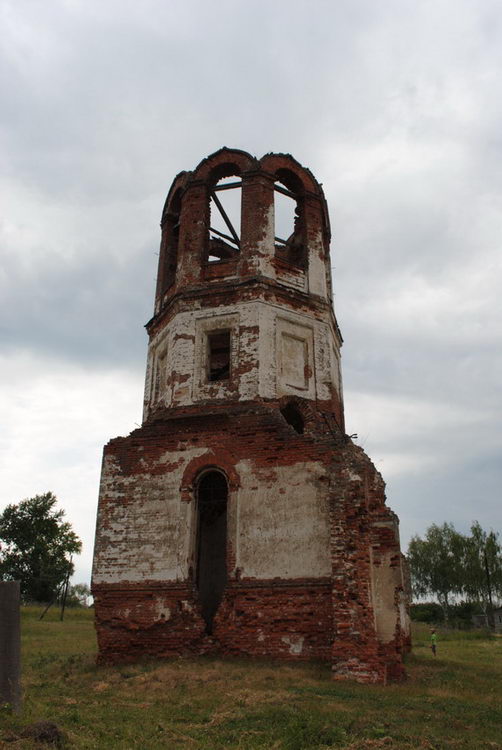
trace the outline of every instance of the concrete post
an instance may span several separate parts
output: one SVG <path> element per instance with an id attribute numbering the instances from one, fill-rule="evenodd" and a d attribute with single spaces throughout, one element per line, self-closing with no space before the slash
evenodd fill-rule
<path id="1" fill-rule="evenodd" d="M 20 682 L 21 670 L 20 647 L 20 585 L 18 581 L 0 582 L 0 702 L 10 704 L 15 711 L 19 711 L 21 707 L 21 691 Z"/>

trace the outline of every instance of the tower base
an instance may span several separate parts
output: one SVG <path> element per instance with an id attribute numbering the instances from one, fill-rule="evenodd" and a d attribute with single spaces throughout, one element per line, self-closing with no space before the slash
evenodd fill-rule
<path id="1" fill-rule="evenodd" d="M 366 454 L 338 431 L 330 416 L 297 399 L 293 405 L 300 424 L 282 402 L 240 404 L 230 408 L 211 407 L 203 416 L 198 409 L 165 410 L 127 438 L 116 438 L 105 447 L 93 579 L 93 589 L 100 662 L 113 663 L 205 653 L 296 661 L 319 660 L 332 664 L 334 678 L 383 683 L 404 678 L 403 655 L 409 647 L 406 583 L 395 515 L 385 506 L 384 483 Z M 217 537 L 222 553 L 201 552 L 201 479 L 214 472 L 225 477 L 226 497 L 218 496 L 212 505 L 225 513 L 225 536 Z M 201 584 L 203 573 L 209 581 L 223 558 L 224 578 L 218 601 L 206 604 Z"/>

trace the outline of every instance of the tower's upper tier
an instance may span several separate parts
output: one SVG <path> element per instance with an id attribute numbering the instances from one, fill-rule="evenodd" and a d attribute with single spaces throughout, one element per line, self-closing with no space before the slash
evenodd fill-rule
<path id="1" fill-rule="evenodd" d="M 309 170 L 303 167 L 289 154 L 267 154 L 259 160 L 240 150 L 223 148 L 201 161 L 194 171 L 180 173 L 175 179 L 168 193 L 161 220 L 162 235 L 155 303 L 155 316 L 159 315 L 177 293 L 216 281 L 260 278 L 331 302 L 331 284 L 329 254 L 330 229 L 327 207 L 322 189 Z"/>
<path id="2" fill-rule="evenodd" d="M 329 247 L 330 233 L 328 215 L 323 191 L 310 172 L 288 155 L 268 154 L 259 161 L 243 151 L 224 148 L 202 161 L 194 171 L 180 173 L 173 182 L 162 215 L 162 234 L 154 317 L 148 322 L 149 348 L 145 388 L 144 420 L 170 409 L 250 401 L 277 403 L 294 396 L 315 403 L 317 408 L 333 413 L 343 430 L 343 403 L 340 362 L 341 337 L 332 308 Z"/>

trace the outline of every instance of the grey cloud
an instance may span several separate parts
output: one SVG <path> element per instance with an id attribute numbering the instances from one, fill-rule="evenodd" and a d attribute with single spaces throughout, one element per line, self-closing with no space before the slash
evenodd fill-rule
<path id="1" fill-rule="evenodd" d="M 57 2 L 46 4 L 20 0 L 3 4 L 0 58 L 2 181 L 6 210 L 1 226 L 0 325 L 4 348 L 11 356 L 30 351 L 60 369 L 61 362 L 105 375 L 113 367 L 142 374 L 147 339 L 142 327 L 152 313 L 161 208 L 173 177 L 222 145 L 240 147 L 259 156 L 268 151 L 289 151 L 323 182 L 332 218 L 335 307 L 345 340 L 343 360 L 349 430 L 362 435 L 383 474 L 390 464 L 389 504 L 400 512 L 406 536 L 434 521 L 452 520 L 464 525 L 476 516 L 486 526 L 502 523 L 498 506 L 501 354 L 498 291 L 502 278 L 500 258 L 502 98 L 498 86 L 502 52 L 502 13 L 497 0 L 443 0 L 432 5 L 402 0 L 309 3 L 301 0 L 166 3 L 154 0 L 139 3 Z M 425 420 L 412 422 L 423 411 Z"/>
<path id="2" fill-rule="evenodd" d="M 151 246 L 133 258 L 130 264 L 123 266 L 109 259 L 97 258 L 91 261 L 81 257 L 74 263 L 64 263 L 59 260 L 42 267 L 37 275 L 26 283 L 14 267 L 6 270 L 9 276 L 9 291 L 3 299 L 2 336 L 4 347 L 12 350 L 23 349 L 31 350 L 45 356 L 50 353 L 59 357 L 63 352 L 69 360 L 77 360 L 88 366 L 120 365 L 130 367 L 137 367 L 145 353 L 146 335 L 141 326 L 151 317 L 151 300 L 153 292 L 153 269 L 156 259 Z"/>
<path id="3" fill-rule="evenodd" d="M 483 455 L 454 466 L 447 466 L 445 471 L 424 472 L 410 481 L 409 477 L 394 478 L 388 482 L 388 495 L 392 498 L 393 506 L 400 516 L 401 537 L 406 546 L 411 536 L 415 534 L 423 535 L 427 527 L 433 523 L 441 524 L 446 520 L 453 522 L 458 531 L 466 534 L 473 520 L 478 520 L 485 529 L 500 531 L 500 508 L 499 488 L 502 477 L 500 452 Z M 385 461 L 380 466 L 381 471 L 385 473 Z"/>

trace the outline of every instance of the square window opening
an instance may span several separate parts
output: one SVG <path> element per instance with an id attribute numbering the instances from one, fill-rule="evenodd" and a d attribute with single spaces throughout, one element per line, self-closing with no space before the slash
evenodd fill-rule
<path id="1" fill-rule="evenodd" d="M 230 375 L 230 364 L 231 342 L 230 330 L 219 331 L 208 334 L 208 382 L 215 382 L 229 379 Z"/>

